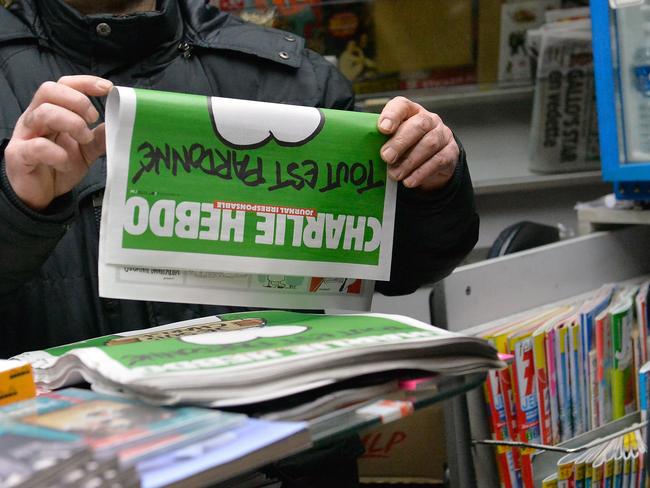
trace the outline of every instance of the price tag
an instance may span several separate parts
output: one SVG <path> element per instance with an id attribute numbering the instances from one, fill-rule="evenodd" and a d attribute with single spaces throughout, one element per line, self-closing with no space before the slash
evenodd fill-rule
<path id="1" fill-rule="evenodd" d="M 358 409 L 356 412 L 361 415 L 365 415 L 374 417 L 377 416 L 381 418 L 382 423 L 387 423 L 410 415 L 413 411 L 413 404 L 407 401 L 385 400 L 381 400 Z"/>

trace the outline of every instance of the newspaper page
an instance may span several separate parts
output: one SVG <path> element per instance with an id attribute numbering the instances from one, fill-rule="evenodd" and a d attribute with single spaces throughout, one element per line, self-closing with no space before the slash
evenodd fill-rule
<path id="1" fill-rule="evenodd" d="M 377 131 L 378 115 L 118 87 L 113 90 L 107 100 L 107 185 L 104 198 L 100 248 L 103 264 L 158 268 L 214 272 L 389 279 L 395 207 L 396 183 L 386 177 L 387 168 L 378 154 L 387 137 Z"/>
<path id="2" fill-rule="evenodd" d="M 581 27 L 574 30 L 542 30 L 531 130 L 530 149 L 530 169 L 537 172 L 550 173 L 595 169 L 599 168 L 599 156 L 598 129 L 595 99 L 591 37 L 590 29 Z"/>
<path id="3" fill-rule="evenodd" d="M 239 306 L 302 309 L 319 309 L 330 308 L 344 310 L 366 311 L 370 310 L 375 281 L 350 278 L 333 278 L 293 276 L 284 274 L 260 275 L 220 272 L 195 271 L 135 266 L 108 265 L 100 260 L 99 267 L 99 277 L 100 295 L 113 298 L 132 299 L 136 297 L 143 300 L 207 304 L 225 304 Z"/>

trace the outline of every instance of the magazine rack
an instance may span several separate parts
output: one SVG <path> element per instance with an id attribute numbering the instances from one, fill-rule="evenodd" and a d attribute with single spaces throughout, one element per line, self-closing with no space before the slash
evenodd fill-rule
<path id="1" fill-rule="evenodd" d="M 540 444 L 534 444 L 519 442 L 487 440 L 472 440 L 473 445 L 501 446 L 536 449 L 538 451 L 533 458 L 533 466 L 535 486 L 541 486 L 544 479 L 556 472 L 558 461 L 567 454 L 582 452 L 610 441 L 621 436 L 648 427 L 649 421 L 639 422 L 640 412 L 635 412 L 608 424 L 575 437 L 569 441 L 552 446 Z"/>
<path id="2" fill-rule="evenodd" d="M 572 300 L 608 282 L 623 281 L 650 273 L 650 261 L 647 257 L 647 250 L 650 243 L 650 226 L 635 226 L 612 232 L 600 232 L 548 245 L 459 268 L 447 278 L 430 289 L 433 324 L 453 330 L 474 335 L 491 326 L 495 321 L 548 304 Z M 476 471 L 476 486 L 491 488 L 499 487 L 492 447 L 477 443 L 472 451 L 473 463 L 464 465 L 450 456 L 450 470 L 452 474 L 452 486 L 465 486 L 453 478 L 454 471 L 461 472 L 472 466 Z M 490 435 L 483 392 L 476 389 L 467 395 L 466 409 L 469 415 L 465 422 L 471 425 L 471 438 L 476 440 L 489 439 Z M 567 447 L 582 446 L 598 437 L 619 432 L 639 419 L 635 414 L 573 439 L 562 446 Z M 548 452 L 539 456 L 536 465 L 541 476 L 559 456 Z M 457 436 L 452 433 L 448 438 L 454 440 L 460 452 L 466 449 L 464 436 Z M 457 397 L 453 402 L 465 403 L 465 397 Z"/>

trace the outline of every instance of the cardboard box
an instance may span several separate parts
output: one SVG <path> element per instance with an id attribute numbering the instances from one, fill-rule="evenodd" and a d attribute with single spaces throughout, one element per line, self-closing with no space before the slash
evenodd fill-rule
<path id="1" fill-rule="evenodd" d="M 31 364 L 20 361 L 12 360 L 0 360 L 0 406 L 19 401 L 35 397 L 36 391 Z"/>
<path id="2" fill-rule="evenodd" d="M 360 481 L 368 483 L 382 482 L 389 483 L 416 483 L 437 484 L 442 483 L 447 458 L 442 408 L 439 404 L 416 411 L 412 415 L 367 431 L 361 435 L 366 451 L 358 462 Z"/>

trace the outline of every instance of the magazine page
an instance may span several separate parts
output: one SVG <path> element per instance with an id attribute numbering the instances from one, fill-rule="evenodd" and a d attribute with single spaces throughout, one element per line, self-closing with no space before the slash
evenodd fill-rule
<path id="1" fill-rule="evenodd" d="M 597 419 L 595 412 L 597 408 L 596 402 L 597 396 L 594 391 L 597 386 L 597 373 L 596 368 L 591 365 L 595 360 L 596 356 L 595 317 L 607 308 L 616 287 L 612 284 L 603 285 L 594 298 L 585 302 L 580 311 L 580 319 L 582 334 L 582 354 L 584 369 L 584 374 L 581 386 L 583 394 L 583 412 L 586 430 L 590 430 L 598 426 Z"/>
<path id="2" fill-rule="evenodd" d="M 612 413 L 611 381 L 612 371 L 612 346 L 611 337 L 610 316 L 607 309 L 596 317 L 596 342 L 597 360 L 598 404 L 597 408 L 598 412 L 598 422 L 597 426 L 601 426 L 613 420 Z"/>
<path id="3" fill-rule="evenodd" d="M 542 483 L 542 488 L 557 488 L 558 486 L 558 482 L 557 473 L 553 473 L 555 474 L 550 475 L 543 480 Z"/>
<path id="4" fill-rule="evenodd" d="M 396 183 L 387 177 L 387 166 L 378 155 L 386 137 L 377 130 L 377 114 L 361 113 L 116 87 L 107 99 L 107 185 L 104 198 L 99 255 L 105 264 L 157 268 L 162 262 L 169 269 L 235 273 L 290 274 L 301 276 L 342 277 L 385 280 L 389 278 L 395 208 Z"/>
<path id="5" fill-rule="evenodd" d="M 246 423 L 222 436 L 217 436 L 193 446 L 168 453 L 156 459 L 140 463 L 138 467 L 143 486 L 154 488 L 172 485 L 179 486 L 186 484 L 193 486 L 203 486 L 212 485 L 240 474 L 248 472 L 308 448 L 312 442 L 305 422 L 290 422 L 268 421 L 249 418 Z M 207 472 L 210 477 L 200 475 Z"/>
<path id="6" fill-rule="evenodd" d="M 50 393 L 43 394 L 33 399 L 16 403 L 0 408 L 0 421 L 7 422 L 60 435 L 77 435 L 87 447 L 91 448 L 97 457 L 103 459 L 125 451 L 119 459 L 134 462 L 146 455 L 152 455 L 160 452 L 169 446 L 178 446 L 187 438 L 191 438 L 193 433 L 207 427 L 207 434 L 214 435 L 244 422 L 246 417 L 242 415 L 192 407 L 184 407 L 172 409 L 151 406 L 125 398 L 103 395 L 87 390 L 75 388 L 69 388 Z"/>
<path id="7" fill-rule="evenodd" d="M 570 319 L 561 323 L 556 326 L 557 335 L 555 355 L 556 363 L 556 372 L 558 380 L 559 404 L 559 412 L 561 432 L 561 441 L 566 441 L 573 437 L 573 424 L 571 400 L 570 387 L 570 374 L 569 359 L 570 353 L 568 335 Z"/>
<path id="8" fill-rule="evenodd" d="M 577 436 L 585 432 L 582 402 L 583 402 L 581 386 L 582 379 L 584 376 L 584 366 L 581 360 L 582 354 L 582 345 L 581 338 L 582 334 L 580 321 L 578 316 L 575 316 L 568 328 L 569 350 L 570 390 L 573 422 L 573 435 Z"/>
<path id="9" fill-rule="evenodd" d="M 594 464 L 594 469 L 598 471 L 594 475 L 594 481 L 598 480 L 599 484 L 597 485 L 603 488 L 607 486 L 608 487 L 614 486 L 613 482 L 614 480 L 614 461 L 616 454 L 618 451 L 619 439 L 614 439 L 608 443 L 599 456 L 597 463 Z"/>
<path id="10" fill-rule="evenodd" d="M 636 288 L 624 289 L 619 302 L 612 306 L 610 310 L 610 316 L 613 350 L 612 373 L 612 414 L 614 420 L 634 411 L 636 407 L 636 395 L 635 391 L 636 379 L 633 369 L 633 351 L 631 338 L 634 327 L 634 299 Z"/>
<path id="11" fill-rule="evenodd" d="M 560 459 L 557 464 L 557 488 L 567 488 L 575 486 L 575 460 L 581 454 L 577 454 L 568 454 Z"/>
<path id="12" fill-rule="evenodd" d="M 91 453 L 78 436 L 72 433 L 64 433 L 52 431 L 28 425 L 15 424 L 11 422 L 0 422 L 0 488 L 10 488 L 26 486 L 48 486 L 47 480 L 67 469 L 84 462 L 90 458 Z"/>
<path id="13" fill-rule="evenodd" d="M 490 370 L 488 374 L 484 388 L 490 416 L 490 420 L 492 432 L 492 437 L 496 440 L 513 440 L 510 436 L 508 430 L 508 421 L 509 417 L 506 415 L 505 402 L 497 370 Z M 518 486 L 518 463 L 515 462 L 514 450 L 506 446 L 498 446 L 495 454 L 500 478 L 505 488 L 512 488 Z"/>

